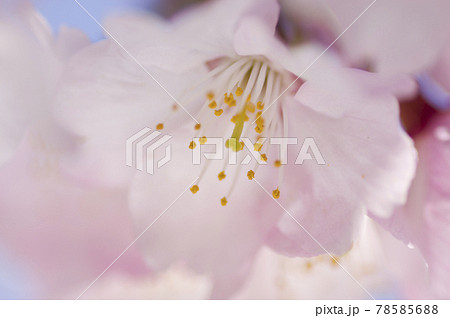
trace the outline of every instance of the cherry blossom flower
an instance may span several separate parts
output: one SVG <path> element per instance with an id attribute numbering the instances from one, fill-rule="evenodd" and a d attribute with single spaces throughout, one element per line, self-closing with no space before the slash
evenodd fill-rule
<path id="1" fill-rule="evenodd" d="M 416 137 L 416 146 L 419 152 L 419 163 L 416 176 L 409 191 L 408 201 L 403 208 L 396 210 L 391 219 L 381 221 L 392 233 L 401 239 L 407 244 L 412 244 L 420 249 L 427 261 L 433 285 L 434 297 L 446 298 L 450 296 L 449 284 L 450 280 L 449 276 L 450 260 L 448 253 L 450 239 L 449 235 L 450 217 L 449 187 L 450 137 L 450 114 L 443 114 L 435 117 L 424 131 Z"/>
<path id="2" fill-rule="evenodd" d="M 88 280 L 93 281 L 127 246 L 133 239 L 125 191 L 101 188 L 86 184 L 82 185 L 73 183 L 64 173 L 63 167 L 65 159 L 70 157 L 78 139 L 56 124 L 52 117 L 52 108 L 59 78 L 65 63 L 72 54 L 89 43 L 80 31 L 63 28 L 55 39 L 50 32 L 45 22 L 28 3 L 16 2 L 0 17 L 0 50 L 2 71 L 0 78 L 1 119 L 0 146 L 1 159 L 0 174 L 0 235 L 2 255 L 6 255 L 15 268 L 19 270 L 25 283 L 19 297 L 44 298 L 60 298 L 62 290 Z M 147 271 L 138 251 L 130 248 L 130 253 L 116 264 L 112 271 L 125 271 L 131 275 Z"/>
<path id="3" fill-rule="evenodd" d="M 43 129 L 29 131 L 13 157 L 0 168 L 0 235 L 4 252 L 15 262 L 21 265 L 28 284 L 28 296 L 34 298 L 61 298 L 67 287 L 75 288 L 86 281 L 92 282 L 130 243 L 134 239 L 127 206 L 126 191 L 106 189 L 92 186 L 75 184 L 64 176 L 61 157 L 70 152 L 72 140 L 61 131 L 47 131 Z M 147 272 L 139 252 L 134 247 L 109 270 L 113 272 L 124 272 L 130 275 Z M 75 291 L 80 295 L 89 284 Z"/>
<path id="4" fill-rule="evenodd" d="M 2 12 L 0 16 L 0 64 L 2 71 L 0 75 L 1 120 L 0 131 L 0 163 L 3 163 L 12 156 L 24 133 L 32 125 L 44 121 L 50 116 L 52 100 L 56 90 L 57 81 L 61 71 L 63 63 L 75 52 L 82 47 L 88 44 L 87 38 L 79 31 L 65 28 L 61 29 L 57 38 L 53 37 L 49 28 L 43 19 L 27 2 L 21 1 L 16 2 L 12 5 L 7 1 L 1 1 Z"/>
<path id="5" fill-rule="evenodd" d="M 340 49 L 342 54 L 352 66 L 367 67 L 373 71 L 382 73 L 395 74 L 399 73 L 418 74 L 432 67 L 450 37 L 450 24 L 447 14 L 450 9 L 450 3 L 445 0 L 434 0 L 430 1 L 416 0 L 367 0 L 361 1 L 347 0 L 343 1 L 323 0 L 318 1 L 304 0 L 283 0 L 284 4 L 289 8 L 301 7 L 317 1 L 314 5 L 317 11 L 327 11 L 320 14 L 330 16 L 330 12 L 334 19 L 328 17 L 328 27 L 333 28 L 336 37 L 345 31 L 334 47 Z M 363 12 L 365 13 L 356 21 L 352 27 L 348 28 Z"/>
<path id="6" fill-rule="evenodd" d="M 133 300 L 140 299 L 209 299 L 213 282 L 205 275 L 200 275 L 185 267 L 180 265 L 175 265 L 162 272 L 136 276 L 119 272 L 107 273 L 95 284 L 89 289 L 83 297 L 83 299 L 131 299 Z M 66 298 L 71 299 L 75 298 L 79 296 L 79 291 L 88 286 L 91 282 L 87 281 L 72 290 L 66 291 Z"/>
<path id="7" fill-rule="evenodd" d="M 323 255 L 312 258 L 291 258 L 283 256 L 266 248 L 260 250 L 243 287 L 231 296 L 232 299 L 371 299 L 371 295 L 377 298 L 423 299 L 431 297 L 426 265 L 418 250 L 409 248 L 380 227 L 375 222 L 368 219 L 361 238 L 356 241 L 352 249 L 340 258 L 338 263 L 327 255 Z M 107 273 L 85 293 L 83 299 L 209 299 L 213 282 L 207 275 L 200 275 L 181 265 L 175 265 L 157 274 L 142 275 L 137 277 L 123 273 Z M 79 297 L 78 290 L 91 283 L 87 281 L 78 288 L 69 291 L 67 298 Z M 339 264 L 343 266 L 349 273 L 343 271 Z"/>
<path id="8" fill-rule="evenodd" d="M 267 249 L 261 250 L 244 287 L 232 297 L 239 299 L 365 299 L 378 298 L 413 299 L 426 299 L 432 297 L 428 277 L 426 265 L 418 250 L 409 248 L 371 220 L 367 218 L 367 223 L 360 238 L 356 240 L 351 250 L 337 259 L 339 264 L 327 255 L 322 255 L 312 258 L 288 258 Z M 344 267 L 345 271 L 340 266 Z"/>
<path id="9" fill-rule="evenodd" d="M 78 158 L 82 164 L 74 171 L 84 179 L 122 187 L 129 184 L 133 171 L 124 166 L 124 144 L 129 137 L 146 126 L 171 134 L 172 160 L 152 176 L 138 172 L 133 179 L 129 197 L 137 232 L 141 233 L 152 225 L 138 242 L 151 268 L 159 272 L 180 261 L 200 273 L 207 273 L 214 281 L 213 297 L 226 297 L 244 281 L 255 255 L 262 246 L 268 245 L 279 252 L 290 255 L 313 256 L 329 251 L 335 254 L 347 252 L 360 230 L 364 214 L 368 209 L 381 216 L 388 217 L 395 206 L 403 203 L 415 166 L 415 151 L 412 143 L 399 124 L 397 95 L 415 90 L 415 84 L 406 78 L 381 76 L 357 70 L 341 69 L 332 57 L 325 57 L 303 74 L 313 60 L 301 50 L 293 53 L 274 35 L 280 8 L 275 0 L 262 1 L 214 1 L 183 12 L 167 22 L 155 17 L 143 15 L 111 19 L 106 25 L 110 39 L 87 48 L 74 57 L 66 73 L 58 99 L 58 116 L 62 124 L 80 137 Z M 239 158 L 244 153 L 241 138 L 246 137 L 252 140 L 259 159 L 249 167 L 227 164 L 227 160 L 209 160 L 201 165 L 192 165 L 192 152 L 205 144 L 210 137 L 222 137 L 227 148 L 226 153 L 236 153 Z M 319 165 L 313 160 L 294 166 L 295 157 L 290 156 L 286 165 L 271 147 L 258 141 L 260 137 L 295 137 L 302 141 L 313 136 L 327 164 Z M 285 214 L 277 202 L 287 209 L 291 216 Z M 291 217 L 304 226 L 305 232 Z"/>

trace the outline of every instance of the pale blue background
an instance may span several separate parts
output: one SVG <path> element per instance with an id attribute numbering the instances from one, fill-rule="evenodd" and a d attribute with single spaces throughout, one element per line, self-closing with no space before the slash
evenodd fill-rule
<path id="1" fill-rule="evenodd" d="M 78 28 L 84 30 L 92 40 L 102 39 L 103 35 L 101 29 L 78 5 L 74 0 L 32 0 L 36 6 L 49 22 L 53 28 L 55 30 L 64 25 Z M 101 22 L 102 18 L 109 13 L 119 10 L 127 9 L 132 10 L 151 10 L 155 8 L 158 0 L 78 0 L 95 18 Z"/>

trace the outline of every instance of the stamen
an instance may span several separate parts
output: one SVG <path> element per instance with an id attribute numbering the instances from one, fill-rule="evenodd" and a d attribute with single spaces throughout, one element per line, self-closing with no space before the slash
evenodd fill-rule
<path id="1" fill-rule="evenodd" d="M 224 95 L 224 103 L 228 105 L 229 107 L 233 107 L 236 106 L 236 100 L 234 98 L 233 94 L 231 93 L 228 95 L 226 92 Z"/>
<path id="2" fill-rule="evenodd" d="M 333 256 L 330 258 L 330 262 L 333 266 L 337 266 L 339 263 L 339 257 L 335 256 Z"/>
<path id="3" fill-rule="evenodd" d="M 226 178 L 226 176 L 225 171 L 223 171 L 218 174 L 218 179 L 221 181 Z"/>
<path id="4" fill-rule="evenodd" d="M 263 110 L 264 108 L 264 104 L 260 101 L 258 101 L 256 106 L 258 110 Z"/>
<path id="5" fill-rule="evenodd" d="M 246 105 L 247 112 L 248 110 L 250 113 L 254 113 L 255 111 L 255 104 L 251 103 L 253 102 L 248 102 Z"/>
<path id="6" fill-rule="evenodd" d="M 197 193 L 199 190 L 199 189 L 198 185 L 195 185 L 191 187 L 190 190 L 193 194 Z"/>
<path id="7" fill-rule="evenodd" d="M 224 98 L 225 105 L 226 104 L 231 107 L 237 106 L 236 105 L 236 100 L 234 98 L 233 93 L 230 93 L 230 94 L 228 97 Z"/>
<path id="8" fill-rule="evenodd" d="M 163 130 L 164 128 L 164 124 L 162 123 L 160 123 L 156 125 L 156 129 L 159 130 Z"/>
<path id="9" fill-rule="evenodd" d="M 264 126 L 257 126 L 256 128 L 255 126 L 255 131 L 256 133 L 261 134 L 263 132 Z"/>
<path id="10" fill-rule="evenodd" d="M 225 144 L 229 151 L 239 152 L 244 149 L 243 136 L 257 140 L 253 148 L 261 155 L 261 160 L 257 160 L 253 169 L 247 171 L 247 179 L 254 180 L 258 166 L 267 161 L 268 144 L 264 142 L 267 137 L 273 136 L 280 126 L 280 108 L 282 99 L 275 103 L 272 97 L 278 97 L 284 76 L 284 74 L 272 69 L 269 63 L 262 58 L 256 57 L 247 57 L 234 60 L 224 59 L 202 80 L 201 90 L 194 91 L 191 100 L 196 100 L 203 95 L 203 104 L 197 116 L 199 122 L 194 127 L 196 137 L 200 146 L 207 142 L 206 136 L 223 135 L 228 134 L 232 127 L 232 132 Z M 226 206 L 233 190 L 240 179 L 242 165 L 238 164 L 237 170 L 227 171 L 227 164 L 224 159 L 224 164 L 221 172 L 217 174 L 217 178 L 221 181 L 230 179 L 229 190 L 220 201 L 222 206 Z M 205 175 L 211 159 L 206 161 L 200 173 L 199 181 Z M 280 167 L 277 173 L 282 174 L 283 168 L 280 160 L 274 160 L 274 167 Z M 280 191 L 278 187 L 271 193 L 276 200 L 280 197 Z M 195 193 L 199 191 L 198 183 L 190 188 L 191 192 Z M 212 120 L 215 116 L 220 117 L 225 115 L 226 121 Z M 196 148 L 196 141 L 191 141 L 189 145 L 190 150 Z M 265 110 L 265 103 L 270 105 L 274 102 L 274 106 Z M 236 107 L 236 111 L 227 110 L 226 104 L 230 107 Z M 247 124 L 249 120 L 253 121 L 252 125 Z M 229 120 L 234 124 L 230 127 Z M 164 125 L 156 127 L 163 129 Z"/>
<path id="11" fill-rule="evenodd" d="M 280 192 L 278 187 L 274 190 L 273 190 L 272 194 L 275 199 L 279 199 L 280 195 Z"/>
<path id="12" fill-rule="evenodd" d="M 222 206 L 226 206 L 228 202 L 226 198 L 227 197 L 223 197 L 221 200 L 221 204 Z"/>
<path id="13" fill-rule="evenodd" d="M 208 104 L 208 107 L 212 109 L 213 109 L 217 107 L 217 105 L 216 101 L 213 100 L 212 102 Z"/>

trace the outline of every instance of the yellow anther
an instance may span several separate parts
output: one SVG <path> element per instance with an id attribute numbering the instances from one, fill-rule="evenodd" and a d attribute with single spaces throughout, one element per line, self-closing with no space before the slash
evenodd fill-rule
<path id="1" fill-rule="evenodd" d="M 212 92 L 208 92 L 206 95 L 207 99 L 211 101 L 214 99 L 214 93 Z"/>
<path id="2" fill-rule="evenodd" d="M 236 90 L 236 96 L 241 96 L 243 93 L 243 89 L 240 87 L 239 86 Z"/>
<path id="3" fill-rule="evenodd" d="M 179 105 L 175 104 L 172 106 L 172 110 L 175 111 L 177 111 L 179 107 L 177 106 Z"/>
<path id="4" fill-rule="evenodd" d="M 227 105 L 232 99 L 234 99 L 233 95 L 231 92 L 230 94 L 226 93 L 224 95 L 224 101 Z"/>
<path id="5" fill-rule="evenodd" d="M 261 154 L 261 160 L 264 160 L 262 161 L 267 162 L 267 155 L 265 154 Z"/>
<path id="6" fill-rule="evenodd" d="M 194 149 L 196 147 L 196 143 L 193 141 L 191 141 L 189 145 L 189 149 Z"/>
<path id="7" fill-rule="evenodd" d="M 276 167 L 280 167 L 282 165 L 280 160 L 276 160 L 274 163 L 275 168 Z"/>
<path id="8" fill-rule="evenodd" d="M 339 258 L 336 256 L 332 256 L 330 259 L 330 263 L 334 266 L 338 265 L 339 263 Z"/>
<path id="9" fill-rule="evenodd" d="M 202 125 L 198 123 L 198 125 L 197 123 L 194 127 L 195 130 L 200 130 L 201 126 Z"/>
<path id="10" fill-rule="evenodd" d="M 162 123 L 160 123 L 156 125 L 156 129 L 159 130 L 163 130 L 164 128 L 164 124 Z"/>
<path id="11" fill-rule="evenodd" d="M 253 170 L 249 170 L 247 174 L 248 179 L 251 180 L 255 177 L 255 172 Z"/>
<path id="12" fill-rule="evenodd" d="M 199 189 L 198 185 L 195 185 L 191 187 L 190 190 L 193 194 L 197 193 L 199 190 Z"/>
<path id="13" fill-rule="evenodd" d="M 226 206 L 228 202 L 226 198 L 227 197 L 223 197 L 221 200 L 221 204 L 222 206 Z"/>
<path id="14" fill-rule="evenodd" d="M 218 174 L 218 179 L 221 181 L 226 178 L 226 176 L 225 171 L 223 171 Z"/>
<path id="15" fill-rule="evenodd" d="M 202 145 L 206 143 L 207 142 L 207 138 L 204 136 L 200 138 L 199 139 L 200 144 L 202 144 Z"/>
<path id="16" fill-rule="evenodd" d="M 212 109 L 216 108 L 217 106 L 216 100 L 215 102 L 214 100 L 210 103 L 209 103 L 208 107 Z"/>
<path id="17" fill-rule="evenodd" d="M 248 110 L 251 113 L 255 112 L 255 104 L 251 103 L 253 102 L 248 102 L 246 105 L 247 112 Z"/>
<path id="18" fill-rule="evenodd" d="M 250 119 L 249 118 L 245 113 L 244 115 L 244 122 L 246 122 Z"/>
<path id="19" fill-rule="evenodd" d="M 277 189 L 273 190 L 272 194 L 275 199 L 278 199 L 280 196 L 280 192 L 277 186 Z"/>
<path id="20" fill-rule="evenodd" d="M 224 101 L 229 107 L 233 107 L 236 106 L 236 102 L 232 93 L 229 94 L 229 96 L 226 92 L 224 96 Z"/>
<path id="21" fill-rule="evenodd" d="M 239 115 L 235 115 L 231 118 L 231 122 L 236 123 L 238 119 Z"/>
<path id="22" fill-rule="evenodd" d="M 260 101 L 258 101 L 256 106 L 258 110 L 263 110 L 264 108 L 264 104 Z"/>
<path id="23" fill-rule="evenodd" d="M 242 150 L 243 149 L 245 144 L 244 143 L 243 141 L 240 141 L 240 149 L 238 151 Z"/>
<path id="24" fill-rule="evenodd" d="M 215 110 L 215 112 L 214 112 L 216 116 L 221 116 L 223 112 L 223 109 L 217 109 L 219 110 Z"/>
<path id="25" fill-rule="evenodd" d="M 263 145 L 260 143 L 255 143 L 254 146 L 254 150 L 256 151 L 260 151 Z"/>
<path id="26" fill-rule="evenodd" d="M 256 126 L 255 131 L 258 133 L 262 133 L 262 132 L 264 129 L 264 123 L 265 121 L 263 117 L 261 117 L 262 113 L 263 112 L 258 112 L 256 116 L 256 120 L 257 128 Z"/>

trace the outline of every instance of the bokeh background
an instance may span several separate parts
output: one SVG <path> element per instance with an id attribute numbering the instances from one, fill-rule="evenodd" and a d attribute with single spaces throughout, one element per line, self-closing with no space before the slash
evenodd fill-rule
<path id="1" fill-rule="evenodd" d="M 366 297 L 354 281 L 326 256 L 314 258 L 310 260 L 302 259 L 291 261 L 266 249 L 257 257 L 258 270 L 252 273 L 247 286 L 237 294 L 234 298 L 295 298 L 302 294 L 307 298 L 335 297 L 350 298 Z M 375 290 L 377 299 L 393 299 L 405 297 L 405 289 L 418 298 L 427 296 L 426 266 L 420 253 L 412 248 L 408 248 L 389 234 L 380 231 L 380 227 L 370 222 L 364 238 L 349 256 L 340 261 L 361 281 Z M 206 278 L 176 266 L 156 277 L 151 275 L 133 249 L 116 266 L 125 269 L 131 269 L 132 276 L 111 273 L 94 285 L 84 297 L 89 298 L 206 298 L 211 287 L 210 283 Z M 39 281 L 32 278 L 41 276 L 59 288 L 50 291 L 45 297 L 54 298 L 76 298 L 92 279 L 84 280 L 77 276 L 77 268 L 82 268 L 85 264 L 73 262 L 72 267 L 58 273 L 50 268 L 46 268 L 46 264 L 33 264 L 41 272 L 29 274 L 26 262 L 18 260 L 2 247 L 4 242 L 0 242 L 0 299 L 19 299 L 40 298 Z M 87 34 L 91 41 L 96 42 L 105 38 L 101 27 L 79 7 L 75 0 L 31 0 L 33 4 L 47 20 L 55 33 L 63 26 L 78 28 Z M 78 0 L 98 21 L 115 12 L 134 11 L 152 12 L 162 16 L 167 17 L 197 1 L 193 0 Z M 403 118 L 405 126 L 420 130 L 425 120 L 435 114 L 440 105 L 438 97 L 425 80 L 422 84 L 420 98 L 401 105 L 402 109 L 407 109 Z M 97 237 L 91 233 L 90 237 L 99 240 L 91 244 L 97 244 L 96 249 L 76 250 L 77 242 L 67 246 L 68 251 L 60 257 L 67 258 L 71 253 L 70 248 L 74 249 L 74 260 L 83 253 L 94 253 L 102 243 L 107 247 L 102 255 L 91 256 L 103 260 L 98 264 L 108 264 L 127 246 L 119 246 L 109 249 L 108 234 L 123 225 L 121 219 L 112 221 L 116 223 L 102 225 L 104 232 L 99 233 Z M 92 193 L 102 198 L 112 196 L 111 209 L 120 208 L 124 201 L 114 193 L 108 192 Z M 56 246 L 58 242 L 49 242 L 48 262 L 60 262 L 59 257 L 52 254 L 52 243 Z M 96 277 L 105 267 L 101 265 L 97 268 L 90 268 L 89 277 Z M 133 237 L 125 231 L 116 235 L 128 243 Z M 285 37 L 291 37 L 289 25 L 280 25 Z M 83 227 L 85 221 L 68 219 L 61 223 L 79 222 L 74 226 Z M 64 233 L 65 229 L 70 229 L 70 225 L 66 228 L 61 229 L 61 237 L 65 235 L 70 236 L 72 232 Z M 66 275 L 72 271 L 74 275 L 73 281 Z M 83 281 L 78 285 L 70 285 L 74 281 Z M 89 242 L 83 242 L 79 246 L 89 246 Z M 63 250 L 65 246 L 59 246 L 55 250 Z M 47 226 L 59 225 L 58 221 Z M 91 194 L 80 193 L 89 198 Z M 93 200 L 93 210 L 97 203 Z M 33 252 L 26 250 L 20 253 Z M 92 221 L 86 217 L 87 223 Z M 44 240 L 39 244 L 47 244 Z M 274 281 L 276 286 L 272 292 Z M 409 265 L 408 271 L 403 270 Z"/>

